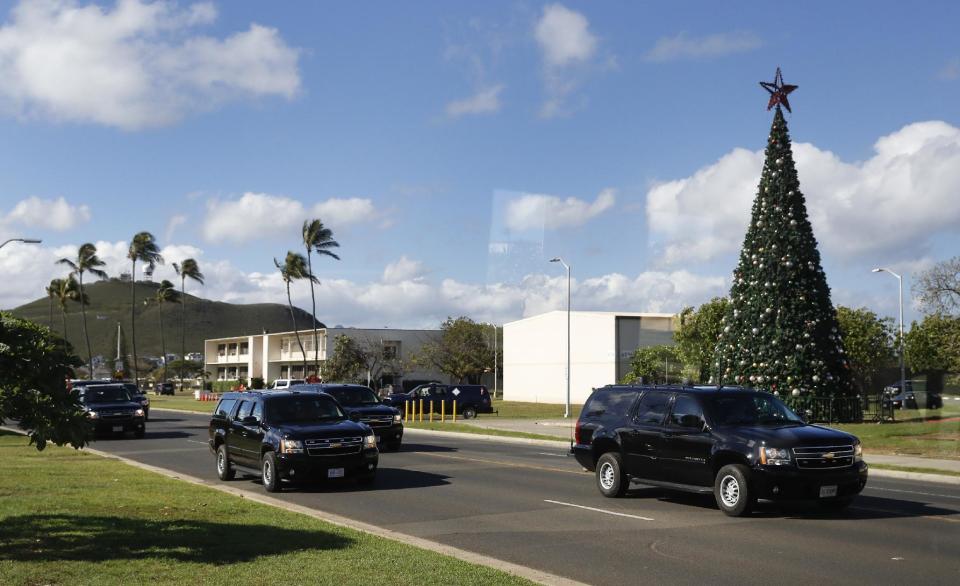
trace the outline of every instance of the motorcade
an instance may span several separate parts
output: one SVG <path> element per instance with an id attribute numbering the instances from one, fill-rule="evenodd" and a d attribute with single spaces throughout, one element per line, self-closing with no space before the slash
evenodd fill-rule
<path id="1" fill-rule="evenodd" d="M 76 393 L 88 420 L 94 428 L 95 434 L 111 434 L 132 432 L 136 438 L 143 438 L 145 434 L 145 414 L 139 403 L 132 399 L 125 385 L 118 383 L 84 386 L 74 386 L 72 392 Z"/>
<path id="2" fill-rule="evenodd" d="M 603 496 L 616 497 L 624 496 L 631 482 L 696 493 L 713 494 L 719 508 L 729 516 L 747 516 L 758 499 L 817 501 L 823 507 L 836 510 L 847 507 L 866 485 L 869 469 L 863 460 L 860 440 L 851 434 L 821 426 L 808 424 L 771 393 L 739 388 L 612 385 L 594 390 L 583 408 L 575 430 L 574 456 L 585 469 L 595 472 L 596 483 Z"/>
<path id="3" fill-rule="evenodd" d="M 295 387 L 297 392 L 322 392 L 332 396 L 349 415 L 358 414 L 360 422 L 369 426 L 375 432 L 377 444 L 382 451 L 396 451 L 400 449 L 404 428 L 399 410 L 386 404 L 378 398 L 375 392 L 367 386 L 356 384 L 327 383 L 307 384 Z"/>
<path id="4" fill-rule="evenodd" d="M 168 395 L 173 396 L 175 393 L 175 387 L 174 383 L 170 382 L 158 382 L 154 384 L 154 391 L 155 395 Z"/>
<path id="5" fill-rule="evenodd" d="M 270 386 L 270 390 L 281 390 L 288 389 L 293 386 L 297 385 L 301 385 L 305 384 L 305 379 L 276 379 Z"/>
<path id="6" fill-rule="evenodd" d="M 940 393 L 925 389 L 926 381 L 916 381 L 906 380 L 904 386 L 906 390 L 901 390 L 900 380 L 884 388 L 887 399 L 894 409 L 938 409 L 943 407 L 943 399 Z"/>
<path id="7" fill-rule="evenodd" d="M 148 396 L 133 382 L 107 379 L 100 379 L 98 380 L 72 380 L 71 383 L 72 388 L 95 386 L 114 384 L 122 384 L 129 393 L 131 400 L 139 404 L 144 413 L 144 421 L 149 420 L 150 400 Z"/>
<path id="8" fill-rule="evenodd" d="M 491 397 L 486 387 L 482 385 L 465 385 L 461 384 L 449 385 L 438 383 L 428 383 L 416 387 L 408 392 L 391 394 L 383 401 L 403 412 L 406 402 L 416 402 L 418 410 L 421 399 L 425 410 L 431 409 L 431 404 L 434 413 L 444 412 L 449 414 L 453 412 L 453 404 L 456 400 L 457 413 L 465 419 L 472 419 L 480 413 L 494 413 Z"/>
<path id="9" fill-rule="evenodd" d="M 209 447 L 214 454 L 218 479 L 225 481 L 233 479 L 238 468 L 259 472 L 265 491 L 281 492 L 284 481 L 303 481 L 348 478 L 362 484 L 372 484 L 375 480 L 379 455 L 374 431 L 367 425 L 358 421 L 359 413 L 349 416 L 331 396 L 317 392 L 281 391 L 224 392 L 215 408 L 209 424 Z"/>

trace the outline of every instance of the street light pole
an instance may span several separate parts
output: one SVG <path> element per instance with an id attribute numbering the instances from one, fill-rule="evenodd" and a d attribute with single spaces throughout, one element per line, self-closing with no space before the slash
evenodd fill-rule
<path id="1" fill-rule="evenodd" d="M 13 238 L 7 240 L 0 244 L 0 248 L 2 248 L 6 245 L 12 242 L 19 242 L 29 244 L 39 244 L 43 241 L 39 239 L 25 238 Z"/>
<path id="2" fill-rule="evenodd" d="M 571 346 L 570 327 L 571 305 L 571 270 L 569 265 L 560 257 L 555 257 L 549 262 L 558 262 L 566 269 L 567 277 L 567 355 L 566 378 L 567 387 L 566 392 L 566 401 L 564 418 L 570 418 L 571 382 Z"/>
<path id="3" fill-rule="evenodd" d="M 497 359 L 498 351 L 498 333 L 496 324 L 490 324 L 493 327 L 494 339 L 494 390 L 493 397 L 496 398 L 497 394 L 498 372 L 498 363 Z"/>
<path id="4" fill-rule="evenodd" d="M 903 303 L 903 299 L 902 276 L 889 269 L 880 267 L 873 269 L 873 273 L 884 272 L 889 273 L 898 280 L 899 300 L 899 342 L 900 364 L 900 393 L 906 392 L 905 383 L 904 341 Z"/>

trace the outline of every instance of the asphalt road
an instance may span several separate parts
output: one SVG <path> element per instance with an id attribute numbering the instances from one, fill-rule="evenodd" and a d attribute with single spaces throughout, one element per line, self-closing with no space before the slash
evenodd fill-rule
<path id="1" fill-rule="evenodd" d="M 826 515 L 814 507 L 783 508 L 765 503 L 749 519 L 732 519 L 719 512 L 710 497 L 672 493 L 658 489 L 638 487 L 625 499 L 605 499 L 595 488 L 594 479 L 559 449 L 501 443 L 471 438 L 453 439 L 408 431 L 402 452 L 381 454 L 377 483 L 361 490 L 350 483 L 288 488 L 279 497 L 296 503 L 592 584 L 666 583 L 673 584 L 824 584 L 960 584 L 960 486 L 871 477 L 866 490 L 847 512 Z M 217 483 L 213 457 L 206 446 L 208 416 L 154 410 L 145 439 L 100 439 L 92 447 Z M 240 475 L 233 483 L 262 493 L 258 478 Z"/>

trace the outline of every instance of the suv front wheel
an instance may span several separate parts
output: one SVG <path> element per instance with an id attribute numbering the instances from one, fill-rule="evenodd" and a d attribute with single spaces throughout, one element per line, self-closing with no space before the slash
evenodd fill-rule
<path id="1" fill-rule="evenodd" d="M 749 485 L 749 469 L 741 464 L 732 464 L 721 467 L 715 479 L 714 494 L 718 506 L 726 515 L 737 517 L 748 515 L 756 502 L 756 498 Z"/>
<path id="2" fill-rule="evenodd" d="M 615 452 L 606 452 L 598 459 L 596 467 L 596 473 L 597 485 L 601 493 L 607 497 L 619 497 L 625 494 L 629 486 L 629 479 L 624 472 L 620 455 Z"/>
<path id="3" fill-rule="evenodd" d="M 276 465 L 276 457 L 273 451 L 264 453 L 261 463 L 262 481 L 264 487 L 267 492 L 279 492 L 281 489 L 281 480 L 279 476 L 279 472 Z"/>

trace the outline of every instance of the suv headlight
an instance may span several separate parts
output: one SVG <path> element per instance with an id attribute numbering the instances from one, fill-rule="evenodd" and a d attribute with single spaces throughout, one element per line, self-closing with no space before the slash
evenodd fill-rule
<path id="1" fill-rule="evenodd" d="M 100 417 L 99 416 L 98 412 L 94 411 L 88 411 L 87 413 L 87 417 L 91 419 L 97 419 Z"/>
<path id="2" fill-rule="evenodd" d="M 364 448 L 376 448 L 377 443 L 376 442 L 376 436 L 372 434 L 364 437 Z"/>
<path id="3" fill-rule="evenodd" d="M 778 466 L 789 465 L 791 461 L 790 453 L 788 449 L 781 449 L 761 446 L 760 451 L 760 463 L 764 465 Z"/>
<path id="4" fill-rule="evenodd" d="M 303 443 L 301 440 L 293 439 L 285 439 L 287 438 L 281 440 L 281 453 L 303 453 L 304 449 Z"/>
<path id="5" fill-rule="evenodd" d="M 144 416 L 144 410 L 141 408 L 139 408 L 135 410 L 134 415 L 140 417 Z"/>
<path id="6" fill-rule="evenodd" d="M 863 460 L 862 455 L 862 447 L 860 443 L 854 444 L 854 462 L 860 462 Z"/>
<path id="7" fill-rule="evenodd" d="M 400 423 L 402 419 L 401 415 L 399 414 L 395 414 L 393 417 L 393 422 L 396 423 Z"/>

